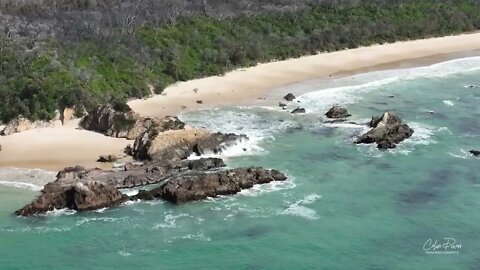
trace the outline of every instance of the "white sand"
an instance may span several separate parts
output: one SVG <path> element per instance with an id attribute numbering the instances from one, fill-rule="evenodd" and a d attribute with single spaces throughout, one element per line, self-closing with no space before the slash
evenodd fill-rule
<path id="1" fill-rule="evenodd" d="M 394 68 L 400 66 L 419 66 L 451 59 L 452 54 L 480 51 L 480 33 L 469 34 L 396 43 L 314 55 L 284 61 L 261 64 L 254 67 L 234 71 L 221 76 L 216 76 L 179 83 L 166 88 L 165 95 L 160 95 L 144 100 L 130 101 L 129 105 L 137 112 L 144 115 L 153 116 L 175 115 L 182 111 L 181 106 L 186 106 L 188 110 L 206 107 L 216 107 L 226 105 L 237 105 L 254 104 L 274 89 L 294 83 L 312 79 L 340 76 L 375 70 Z M 102 165 L 95 162 L 100 154 L 121 154 L 122 149 L 129 143 L 127 140 L 107 137 L 96 133 L 75 129 L 77 121 L 71 121 L 64 127 L 32 130 L 0 138 L 0 143 L 3 149 L 0 153 L 0 167 L 8 167 L 40 168 L 58 170 L 66 166 L 81 165 L 91 167 Z M 424 57 L 434 57 L 426 62 Z M 197 104 L 197 100 L 202 100 L 204 104 Z M 199 90 L 196 94 L 193 89 Z"/>
<path id="2" fill-rule="evenodd" d="M 100 154 L 113 154 L 121 156 L 123 148 L 130 142 L 124 139 L 113 138 L 102 135 L 98 133 L 75 129 L 77 121 L 73 121 L 66 126 L 55 128 L 47 128 L 35 129 L 0 137 L 0 143 L 2 146 L 2 151 L 0 151 L 0 167 L 39 168 L 50 170 L 59 170 L 67 166 L 80 165 L 88 167 L 96 167 L 111 168 L 111 164 L 103 164 L 95 162 Z"/>

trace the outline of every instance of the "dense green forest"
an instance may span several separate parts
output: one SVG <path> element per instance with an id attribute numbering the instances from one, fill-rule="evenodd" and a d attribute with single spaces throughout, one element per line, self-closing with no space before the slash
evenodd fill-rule
<path id="1" fill-rule="evenodd" d="M 114 1 L 92 0 L 0 0 L 0 121 L 6 122 L 20 115 L 33 120 L 52 118 L 56 110 L 75 106 L 79 115 L 100 102 L 142 97 L 151 94 L 150 89 L 159 94 L 168 84 L 204 76 L 220 74 L 241 66 L 250 66 L 262 62 L 374 44 L 472 31 L 480 28 L 480 0 L 402 0 L 386 1 L 370 0 L 344 1 L 282 0 L 208 1 L 128 0 Z"/>

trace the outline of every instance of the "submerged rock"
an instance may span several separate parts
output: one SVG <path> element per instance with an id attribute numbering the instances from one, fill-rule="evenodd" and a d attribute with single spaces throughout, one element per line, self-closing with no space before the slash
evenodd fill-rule
<path id="1" fill-rule="evenodd" d="M 480 157 L 480 150 L 470 150 L 469 152 L 474 156 L 476 157 Z"/>
<path id="2" fill-rule="evenodd" d="M 377 143 L 377 147 L 382 150 L 390 149 L 391 148 L 395 148 L 397 143 L 399 143 L 404 140 L 411 137 L 414 131 L 397 116 L 390 112 L 386 112 L 380 117 L 373 117 L 369 124 L 372 129 L 366 133 L 360 136 L 356 141 L 357 144 L 366 144 Z"/>
<path id="3" fill-rule="evenodd" d="M 298 107 L 298 108 L 295 109 L 290 113 L 295 114 L 299 114 L 306 113 L 306 110 L 303 108 Z"/>
<path id="4" fill-rule="evenodd" d="M 209 197 L 215 197 L 221 195 L 229 195 L 238 193 L 243 189 L 247 189 L 252 187 L 256 184 L 263 184 L 275 181 L 283 181 L 287 179 L 285 175 L 279 171 L 253 167 L 251 168 L 240 168 L 218 172 L 202 173 L 192 173 L 172 178 L 161 186 L 150 191 L 144 191 L 138 196 L 134 196 L 133 199 L 148 198 L 160 198 L 175 203 L 180 203 L 205 199 Z M 150 192 L 150 196 L 145 194 Z"/>
<path id="5" fill-rule="evenodd" d="M 296 97 L 291 93 L 289 93 L 283 97 L 286 101 L 293 101 Z"/>
<path id="6" fill-rule="evenodd" d="M 346 118 L 350 116 L 345 108 L 338 106 L 334 106 L 325 114 L 328 118 L 335 119 L 339 119 Z"/>
<path id="7" fill-rule="evenodd" d="M 160 132 L 168 130 L 184 129 L 185 124 L 176 117 L 169 116 L 162 118 L 157 118 L 141 117 L 135 113 L 127 106 L 120 109 L 110 105 L 103 105 L 91 112 L 81 120 L 80 125 L 84 129 L 101 133 L 108 136 L 129 139 L 133 140 L 134 139 L 144 132 L 151 129 L 155 129 Z"/>

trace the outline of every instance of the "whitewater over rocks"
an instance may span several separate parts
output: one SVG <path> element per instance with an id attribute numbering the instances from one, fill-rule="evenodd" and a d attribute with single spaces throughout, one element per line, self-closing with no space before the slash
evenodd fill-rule
<path id="1" fill-rule="evenodd" d="M 132 147 L 125 150 L 139 162 L 130 162 L 119 168 L 113 170 L 87 169 L 79 166 L 66 168 L 57 174 L 56 180 L 45 185 L 40 194 L 33 202 L 16 211 L 17 215 L 27 216 L 44 213 L 58 209 L 69 209 L 79 211 L 87 211 L 117 206 L 129 200 L 143 199 L 148 200 L 159 198 L 175 203 L 179 203 L 237 193 L 244 189 L 253 187 L 253 185 L 286 180 L 286 176 L 281 172 L 257 167 L 221 170 L 225 165 L 222 159 L 214 158 L 201 158 L 197 160 L 186 160 L 191 154 L 200 156 L 211 153 L 220 153 L 226 148 L 233 145 L 239 141 L 249 139 L 244 135 L 213 133 L 204 130 L 187 127 L 177 118 L 159 119 L 138 117 L 129 110 L 117 112 L 112 106 L 103 106 L 96 111 L 99 119 L 93 119 L 91 114 L 82 121 L 84 127 L 110 136 L 130 138 L 134 134 L 138 134 Z M 130 197 L 121 193 L 119 189 L 143 186 L 160 183 L 161 186 L 150 191 L 142 190 L 137 195 Z M 119 130 L 116 122 L 119 115 L 121 119 L 129 119 L 132 124 Z"/>
<path id="2" fill-rule="evenodd" d="M 372 129 L 366 133 L 360 136 L 356 141 L 357 144 L 366 144 L 377 143 L 377 147 L 382 150 L 391 149 L 396 147 L 396 144 L 401 142 L 406 139 L 410 138 L 413 134 L 414 130 L 412 129 L 406 124 L 397 116 L 391 112 L 385 112 L 382 116 L 378 117 L 373 117 L 369 124 Z"/>

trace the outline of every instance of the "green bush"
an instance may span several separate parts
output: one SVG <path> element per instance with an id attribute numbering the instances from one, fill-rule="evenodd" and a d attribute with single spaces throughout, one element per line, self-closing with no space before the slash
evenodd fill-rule
<path id="1" fill-rule="evenodd" d="M 132 32 L 116 27 L 101 29 L 103 36 L 87 30 L 71 37 L 63 33 L 55 38 L 41 41 L 24 37 L 7 39 L 1 37 L 0 62 L 0 121 L 6 122 L 19 115 L 32 119 L 49 119 L 55 115 L 55 110 L 73 106 L 79 112 L 90 109 L 94 104 L 143 97 L 150 94 L 149 86 L 153 86 L 153 91 L 158 94 L 171 83 L 212 75 L 218 75 L 238 67 L 255 65 L 260 62 L 289 58 L 326 51 L 332 51 L 394 41 L 439 36 L 470 31 L 480 28 L 480 2 L 472 0 L 441 1 L 427 0 L 407 0 L 379 1 L 368 0 L 339 4 L 334 1 L 320 2 L 326 4 L 311 4 L 295 11 L 267 11 L 248 16 L 244 15 L 222 18 L 193 14 L 188 17 L 181 17 L 166 24 L 147 21 Z M 91 6 L 75 6 L 79 14 Z M 34 22 L 39 19 L 34 16 L 30 19 Z"/>

